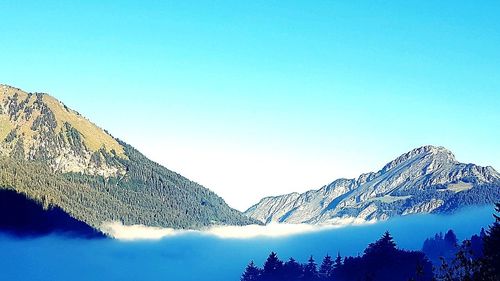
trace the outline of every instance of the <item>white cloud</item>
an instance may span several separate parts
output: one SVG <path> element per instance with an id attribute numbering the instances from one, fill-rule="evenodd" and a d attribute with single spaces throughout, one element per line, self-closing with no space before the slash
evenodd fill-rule
<path id="1" fill-rule="evenodd" d="M 281 237 L 332 229 L 352 225 L 356 225 L 367 224 L 376 222 L 375 220 L 367 221 L 357 218 L 346 217 L 344 218 L 337 218 L 330 221 L 328 225 L 292 224 L 281 224 L 275 223 L 262 226 L 260 225 L 234 226 L 213 226 L 204 230 L 197 231 L 195 230 L 178 230 L 170 228 L 151 227 L 142 225 L 124 225 L 120 222 L 107 222 L 102 225 L 101 230 L 115 239 L 124 240 L 157 240 L 162 238 L 191 233 L 215 236 L 221 238 L 246 239 L 260 237 Z"/>
<path id="2" fill-rule="evenodd" d="M 170 228 L 150 227 L 142 225 L 124 225 L 120 222 L 107 222 L 102 224 L 101 229 L 100 230 L 114 238 L 121 240 L 157 240 L 165 237 L 172 236 L 187 232 L 188 231 L 177 230 Z"/>

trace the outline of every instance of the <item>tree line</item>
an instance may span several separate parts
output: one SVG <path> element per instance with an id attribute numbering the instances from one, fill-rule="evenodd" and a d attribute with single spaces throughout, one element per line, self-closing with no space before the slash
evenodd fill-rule
<path id="1" fill-rule="evenodd" d="M 363 255 L 342 257 L 338 254 L 334 259 L 329 255 L 325 256 L 319 266 L 312 255 L 305 264 L 297 262 L 293 257 L 284 263 L 275 252 L 271 252 L 261 269 L 252 260 L 248 265 L 241 276 L 240 281 L 496 281 L 500 280 L 500 217 L 495 213 L 495 221 L 487 231 L 481 229 L 481 233 L 459 243 L 453 231 L 449 230 L 445 235 L 441 233 L 424 241 L 422 251 L 408 251 L 398 248 L 391 235 L 387 232 L 379 239 L 370 245 L 364 250 Z M 496 203 L 496 211 L 500 213 L 500 203 Z"/>

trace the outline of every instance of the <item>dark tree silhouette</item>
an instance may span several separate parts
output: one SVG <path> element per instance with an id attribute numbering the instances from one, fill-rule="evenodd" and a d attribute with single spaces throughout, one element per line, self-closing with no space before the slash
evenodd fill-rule
<path id="1" fill-rule="evenodd" d="M 422 250 L 431 261 L 435 264 L 441 264 L 441 260 L 449 262 L 454 258 L 458 250 L 458 244 L 455 233 L 451 230 L 449 230 L 444 237 L 442 233 L 436 234 L 433 238 L 429 238 L 424 241 L 423 245 Z"/>
<path id="2" fill-rule="evenodd" d="M 449 262 L 443 259 L 440 269 L 436 271 L 436 279 L 442 281 L 457 281 L 455 280 L 466 281 L 481 280 L 483 279 L 478 279 L 481 266 L 481 263 L 479 259 L 474 259 L 471 248 L 471 244 L 470 240 L 464 240 L 462 244 L 458 249 L 454 259 Z"/>
<path id="3" fill-rule="evenodd" d="M 436 234 L 434 238 L 427 239 L 424 244 L 424 251 L 437 247 L 444 247 L 444 249 L 453 249 L 454 256 L 448 260 L 441 256 L 442 262 L 440 268 L 433 272 L 432 265 L 423 252 L 409 251 L 399 249 L 388 231 L 378 240 L 368 245 L 362 256 L 342 258 L 339 253 L 333 262 L 329 254 L 325 256 L 318 272 L 316 263 L 312 255 L 304 266 L 292 258 L 284 264 L 278 257 L 276 253 L 272 252 L 267 259 L 262 270 L 255 266 L 253 262 L 249 264 L 241 277 L 241 281 L 375 281 L 500 281 L 500 218 L 499 214 L 494 214 L 496 220 L 487 231 L 481 230 L 480 234 L 472 236 L 470 240 L 465 240 L 459 245 L 455 234 L 451 229 L 445 234 Z M 496 203 L 496 211 L 500 213 L 500 203 Z"/>
<path id="4" fill-rule="evenodd" d="M 342 259 L 340 253 L 338 253 L 337 257 L 336 257 L 334 265 L 334 269 L 337 269 L 341 267 L 342 265 Z"/>
<path id="5" fill-rule="evenodd" d="M 456 246 L 458 245 L 458 240 L 456 235 L 453 230 L 450 229 L 446 234 L 445 233 L 444 239 L 447 243 L 451 245 Z"/>
<path id="6" fill-rule="evenodd" d="M 483 240 L 486 236 L 486 232 L 485 231 L 483 227 L 479 235 L 473 235 L 470 240 L 470 247 L 471 253 L 473 256 L 473 258 L 478 259 L 483 257 L 483 249 L 484 245 L 483 244 Z"/>
<path id="7" fill-rule="evenodd" d="M 263 271 L 262 274 L 262 279 L 260 280 L 267 281 L 275 281 L 280 280 L 281 277 L 282 279 L 283 267 L 283 262 L 280 260 L 275 252 L 271 252 L 264 265 Z"/>
<path id="8" fill-rule="evenodd" d="M 317 265 L 312 255 L 310 257 L 307 264 L 305 265 L 304 270 L 303 279 L 301 280 L 308 281 L 314 281 L 318 280 L 318 276 Z"/>
<path id="9" fill-rule="evenodd" d="M 382 237 L 378 240 L 375 242 L 368 245 L 368 247 L 364 250 L 365 255 L 380 254 L 388 255 L 391 254 L 396 251 L 396 245 L 392 237 L 388 231 L 386 231 Z"/>
<path id="10" fill-rule="evenodd" d="M 324 258 L 320 267 L 319 271 L 319 275 L 320 279 L 324 280 L 328 280 L 331 276 L 333 269 L 333 261 L 331 257 L 327 254 Z"/>
<path id="11" fill-rule="evenodd" d="M 363 257 L 348 257 L 344 259 L 344 264 L 334 269 L 332 278 L 336 281 L 348 281 L 363 280 L 386 281 L 414 280 L 425 281 L 431 280 L 433 276 L 432 271 L 432 265 L 426 258 L 422 252 L 413 252 L 396 249 L 396 245 L 390 233 L 386 232 L 380 239 L 370 245 L 365 249 Z"/>
<path id="12" fill-rule="evenodd" d="M 469 240 L 464 240 L 462 244 L 458 249 L 454 258 L 449 261 L 442 258 L 442 263 L 440 267 L 436 272 L 436 279 L 440 281 L 496 281 L 500 280 L 500 226 L 498 216 L 494 214 L 496 220 L 486 233 L 482 228 L 480 235 L 475 235 Z M 496 203 L 496 211 L 500 213 L 500 204 Z M 480 244 L 483 247 L 481 252 L 477 251 Z"/>
<path id="13" fill-rule="evenodd" d="M 284 268 L 284 275 L 283 273 L 284 280 L 291 281 L 297 281 L 301 280 L 303 273 L 303 266 L 296 261 L 295 259 L 291 258 L 284 265 L 283 270 Z"/>
<path id="14" fill-rule="evenodd" d="M 242 275 L 240 280 L 243 281 L 256 281 L 260 280 L 261 272 L 261 270 L 255 266 L 254 262 L 252 260 L 249 265 L 246 267 L 245 271 Z"/>
<path id="15" fill-rule="evenodd" d="M 494 213 L 495 221 L 490 227 L 486 235 L 483 240 L 483 260 L 482 277 L 487 276 L 491 278 L 485 280 L 500 280 L 500 216 Z M 500 203 L 496 203 L 496 212 L 500 214 Z"/>

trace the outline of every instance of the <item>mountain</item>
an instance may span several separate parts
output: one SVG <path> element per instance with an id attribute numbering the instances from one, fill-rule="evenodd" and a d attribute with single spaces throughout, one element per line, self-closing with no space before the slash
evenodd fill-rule
<path id="1" fill-rule="evenodd" d="M 256 222 L 228 206 L 224 200 L 211 191 L 148 159 L 134 148 L 122 141 L 117 139 L 50 95 L 42 93 L 28 93 L 8 85 L 0 85 L 0 192 L 0 196 L 13 196 L 19 200 L 23 199 L 42 206 L 42 211 L 60 210 L 70 217 L 99 231 L 104 222 L 119 221 L 127 225 L 138 224 L 153 226 L 195 229 L 215 224 L 244 225 Z M 7 213 L 5 211 L 0 214 L 0 225 L 20 215 L 19 211 Z M 10 227 L 26 228 L 27 225 L 14 225 Z"/>
<path id="2" fill-rule="evenodd" d="M 472 164 L 466 164 L 458 162 L 450 151 L 442 147 L 425 146 L 410 151 L 385 165 L 380 171 L 360 175 L 357 179 L 339 179 L 317 190 L 312 190 L 301 194 L 295 193 L 272 197 L 267 197 L 247 210 L 245 214 L 250 217 L 265 223 L 275 222 L 323 224 L 334 223 L 346 218 L 350 219 L 357 218 L 368 220 L 376 219 L 383 220 L 396 216 L 418 213 L 444 213 L 451 212 L 468 205 L 489 204 L 500 200 L 500 174 L 491 167 L 482 167 Z"/>

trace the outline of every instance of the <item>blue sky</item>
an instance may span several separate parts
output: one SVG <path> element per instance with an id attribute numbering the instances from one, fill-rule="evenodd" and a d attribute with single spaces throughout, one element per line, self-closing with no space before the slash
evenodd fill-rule
<path id="1" fill-rule="evenodd" d="M 354 177 L 363 172 L 376 170 L 401 153 L 424 144 L 442 145 L 452 150 L 460 161 L 492 166 L 500 170 L 500 116 L 500 1 L 312 1 L 105 1 L 1 1 L 0 82 L 31 91 L 49 92 L 116 136 L 134 145 L 151 158 L 214 190 L 236 208 L 245 209 L 263 196 L 317 188 L 339 177 Z"/>

